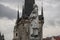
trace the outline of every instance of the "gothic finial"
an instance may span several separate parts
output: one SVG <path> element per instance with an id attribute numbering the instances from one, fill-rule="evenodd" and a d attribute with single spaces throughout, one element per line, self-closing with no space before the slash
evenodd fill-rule
<path id="1" fill-rule="evenodd" d="M 16 23 L 18 23 L 19 17 L 19 4 L 18 7 L 17 15 L 17 19 Z"/>
<path id="2" fill-rule="evenodd" d="M 17 20 L 19 20 L 19 4 L 18 7 L 17 16 Z"/>
<path id="3" fill-rule="evenodd" d="M 41 7 L 41 14 L 43 17 L 43 7 Z"/>
<path id="4" fill-rule="evenodd" d="M 41 5 L 41 14 L 43 17 L 43 0 L 42 0 Z"/>

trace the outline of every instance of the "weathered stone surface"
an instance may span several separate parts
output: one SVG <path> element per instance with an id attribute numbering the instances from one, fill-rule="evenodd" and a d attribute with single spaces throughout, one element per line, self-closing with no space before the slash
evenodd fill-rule
<path id="1" fill-rule="evenodd" d="M 43 15 L 41 15 L 39 17 L 38 12 L 38 6 L 36 5 L 34 0 L 25 0 L 25 5 L 23 9 L 22 17 L 16 22 L 19 22 L 15 25 L 14 30 L 14 39 L 12 40 L 42 40 L 42 30 L 44 22 L 44 18 Z M 44 12 L 42 10 L 42 13 L 41 14 Z M 42 9 L 43 9 L 43 8 L 42 7 Z"/>

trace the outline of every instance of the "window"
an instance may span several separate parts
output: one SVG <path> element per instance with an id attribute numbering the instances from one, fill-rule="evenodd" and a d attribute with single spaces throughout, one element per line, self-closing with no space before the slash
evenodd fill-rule
<path id="1" fill-rule="evenodd" d="M 18 36 L 18 33 L 16 33 L 16 36 Z"/>
<path id="2" fill-rule="evenodd" d="M 33 33 L 30 35 L 33 37 L 38 37 L 38 28 L 33 28 Z"/>
<path id="3" fill-rule="evenodd" d="M 38 29 L 36 28 L 33 29 L 33 34 L 36 35 L 38 35 Z"/>

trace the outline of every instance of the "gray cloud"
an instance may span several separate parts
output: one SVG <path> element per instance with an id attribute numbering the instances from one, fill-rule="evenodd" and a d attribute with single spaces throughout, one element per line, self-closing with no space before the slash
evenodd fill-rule
<path id="1" fill-rule="evenodd" d="M 54 27 L 56 26 L 56 24 L 60 24 L 60 23 L 57 22 L 56 20 L 60 19 L 60 1 L 58 0 L 44 0 L 44 5 L 43 3 L 44 7 L 44 12 L 45 22 L 46 24 L 44 25 L 50 25 Z"/>
<path id="2" fill-rule="evenodd" d="M 0 4 L 2 4 L 6 6 L 11 7 L 13 9 L 17 9 L 18 5 L 19 5 L 20 8 L 19 9 L 21 10 L 24 4 L 24 0 L 0 0 Z"/>
<path id="3" fill-rule="evenodd" d="M 18 3 L 18 2 L 22 3 L 23 2 L 24 4 L 24 0 L 0 0 L 0 2 L 12 3 Z"/>
<path id="4" fill-rule="evenodd" d="M 16 19 L 16 17 L 17 11 L 9 8 L 10 7 L 6 7 L 0 4 L 0 17 L 6 17 L 10 19 Z"/>
<path id="5" fill-rule="evenodd" d="M 14 20 L 10 20 L 10 19 L 3 17 L 5 18 L 0 18 L 0 31 L 3 35 L 4 33 L 4 36 L 5 40 L 12 40 L 13 36 L 13 30 L 15 22 Z"/>

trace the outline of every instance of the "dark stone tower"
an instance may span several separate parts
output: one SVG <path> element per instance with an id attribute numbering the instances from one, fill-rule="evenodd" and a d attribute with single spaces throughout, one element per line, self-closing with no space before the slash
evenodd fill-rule
<path id="1" fill-rule="evenodd" d="M 27 19 L 30 15 L 33 9 L 33 5 L 35 4 L 35 0 L 25 0 L 25 4 L 22 12 L 22 17 L 25 18 L 27 17 Z"/>

